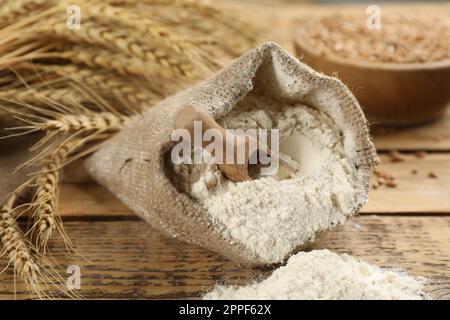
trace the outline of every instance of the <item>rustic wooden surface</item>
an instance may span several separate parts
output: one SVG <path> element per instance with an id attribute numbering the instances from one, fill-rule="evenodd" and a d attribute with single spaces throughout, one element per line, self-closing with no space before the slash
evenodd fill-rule
<path id="1" fill-rule="evenodd" d="M 394 189 L 383 186 L 371 191 L 369 202 L 363 209 L 360 216 L 352 219 L 344 225 L 325 233 L 309 249 L 328 249 L 340 253 L 346 253 L 384 267 L 402 268 L 414 275 L 427 277 L 430 282 L 428 289 L 434 298 L 450 299 L 450 110 L 444 119 L 426 126 L 376 134 L 374 140 L 378 150 L 382 152 L 380 170 L 395 175 L 398 186 Z M 63 271 L 69 265 L 79 265 L 81 269 L 81 289 L 79 293 L 86 298 L 148 299 L 155 298 L 198 298 L 217 283 L 247 283 L 260 276 L 270 274 L 272 268 L 260 269 L 251 269 L 239 266 L 209 251 L 166 238 L 138 219 L 122 204 L 105 190 L 93 183 L 69 183 L 61 188 L 60 211 L 65 220 L 65 228 L 82 258 L 68 254 L 58 240 L 51 242 L 51 252 Z M 260 11 L 256 15 L 253 7 L 250 11 L 261 20 L 269 20 L 276 35 L 268 35 L 268 40 L 275 40 L 290 49 L 291 31 L 297 22 L 305 16 L 322 13 L 324 9 L 312 6 L 284 6 Z M 0 278 L 0 299 L 14 298 L 14 284 L 12 272 L 8 269 Z M 406 152 L 405 161 L 392 163 L 386 152 L 394 149 Z M 29 297 L 19 283 L 16 289 L 17 298 Z M 418 159 L 413 153 L 419 150 L 427 150 L 429 155 Z M 439 5 L 436 10 L 450 12 L 450 6 Z M 427 177 L 430 171 L 437 173 L 437 180 Z"/>
<path id="2" fill-rule="evenodd" d="M 59 243 L 53 243 L 52 252 L 56 260 L 63 266 L 75 264 L 80 266 L 82 273 L 80 294 L 87 298 L 118 298 L 122 299 L 145 298 L 199 298 L 204 293 L 214 287 L 215 283 L 240 284 L 248 283 L 259 276 L 270 274 L 270 268 L 262 269 L 252 269 L 240 267 L 212 252 L 166 238 L 153 230 L 143 221 L 104 221 L 98 219 L 94 221 L 70 221 L 65 223 L 66 231 L 74 240 L 79 254 L 90 262 L 77 257 L 69 256 Z M 401 268 L 417 276 L 424 276 L 430 280 L 430 293 L 437 297 L 450 297 L 450 273 L 448 267 L 450 260 L 450 235 L 448 231 L 450 224 L 450 217 L 411 217 L 377 216 L 370 215 L 354 218 L 344 225 L 323 235 L 321 240 L 307 249 L 328 249 L 340 253 L 351 254 L 368 262 L 391 268 Z M 2 277 L 0 288 L 0 297 L 10 297 L 14 279 L 10 273 Z M 17 286 L 17 298 L 27 297 L 23 287 Z"/>
<path id="3" fill-rule="evenodd" d="M 389 133 L 379 133 L 374 135 L 374 140 L 378 150 L 384 151 L 394 149 L 405 151 L 411 151 L 423 149 L 434 151 L 439 151 L 450 152 L 450 108 L 447 108 L 447 112 L 443 118 L 431 124 L 418 127 L 407 128 L 399 129 Z"/>

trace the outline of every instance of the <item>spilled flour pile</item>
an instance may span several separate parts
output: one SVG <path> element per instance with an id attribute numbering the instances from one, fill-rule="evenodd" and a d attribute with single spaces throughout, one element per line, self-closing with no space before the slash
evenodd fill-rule
<path id="1" fill-rule="evenodd" d="M 282 262 L 294 249 L 311 241 L 318 232 L 343 222 L 350 215 L 356 212 L 359 208 L 355 207 L 356 200 L 364 196 L 357 170 L 350 160 L 353 155 L 345 154 L 341 131 L 329 117 L 315 109 L 301 105 L 290 106 L 255 110 L 251 108 L 237 107 L 217 122 L 224 127 L 232 129 L 264 128 L 265 129 L 280 129 L 280 151 L 299 163 L 300 171 L 290 176 L 280 170 L 278 176 L 268 176 L 252 181 L 236 183 L 225 179 L 214 164 L 180 165 L 174 167 L 180 189 L 198 201 L 207 210 L 212 225 L 231 243 L 237 243 L 246 247 L 266 263 Z"/>
<path id="2" fill-rule="evenodd" d="M 358 260 L 348 255 L 338 255 L 327 250 L 316 250 L 308 253 L 300 253 L 290 258 L 287 265 L 275 270 L 271 276 L 264 281 L 247 286 L 237 287 L 217 286 L 213 291 L 205 295 L 203 299 L 229 299 L 233 300 L 248 299 L 331 299 L 352 300 L 357 299 L 380 300 L 413 300 L 426 299 L 427 295 L 423 292 L 423 283 L 403 273 L 385 270 Z"/>

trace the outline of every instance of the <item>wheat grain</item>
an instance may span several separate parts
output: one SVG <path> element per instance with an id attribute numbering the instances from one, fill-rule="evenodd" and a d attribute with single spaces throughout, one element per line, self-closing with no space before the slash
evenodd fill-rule
<path id="1" fill-rule="evenodd" d="M 47 159 L 40 174 L 36 179 L 36 188 L 32 202 L 34 222 L 32 229 L 33 238 L 35 241 L 36 248 L 44 253 L 46 252 L 47 244 L 52 234 L 53 230 L 58 229 L 66 241 L 70 243 L 63 231 L 61 219 L 56 213 L 56 208 L 58 196 L 58 184 L 60 176 L 60 171 L 69 159 L 69 157 L 89 141 L 89 134 L 108 133 L 113 133 L 119 131 L 122 127 L 126 119 L 125 117 L 119 117 L 111 113 L 102 112 L 104 113 L 92 113 L 88 115 L 63 115 L 54 120 L 49 120 L 36 127 L 49 133 L 53 132 L 68 133 L 72 132 L 79 133 L 83 132 L 88 135 L 87 137 L 74 139 L 61 143 Z"/>
<path id="2" fill-rule="evenodd" d="M 429 171 L 428 177 L 433 179 L 437 179 L 438 177 L 438 176 L 435 172 L 431 171 L 430 173 Z"/>
<path id="3" fill-rule="evenodd" d="M 414 153 L 415 157 L 420 158 L 425 158 L 427 155 L 427 151 L 423 150 L 418 150 L 420 151 L 417 151 Z"/>
<path id="4" fill-rule="evenodd" d="M 450 59 L 450 23 L 447 15 L 432 14 L 410 10 L 406 13 L 402 11 L 393 9 L 384 11 L 383 27 L 378 30 L 367 29 L 365 12 L 342 12 L 323 16 L 305 23 L 302 33 L 302 40 L 306 41 L 320 53 L 324 55 L 335 55 L 346 59 L 386 63 L 419 63 L 446 60 Z"/>

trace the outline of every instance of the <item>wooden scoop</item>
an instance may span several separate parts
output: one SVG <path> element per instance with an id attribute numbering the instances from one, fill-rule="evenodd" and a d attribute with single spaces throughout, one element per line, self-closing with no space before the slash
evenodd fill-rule
<path id="1" fill-rule="evenodd" d="M 252 137 L 243 135 L 234 135 L 224 129 L 209 115 L 207 111 L 202 108 L 193 106 L 188 106 L 179 113 L 175 122 L 175 129 L 187 129 L 193 139 L 194 135 L 194 124 L 197 120 L 202 123 L 201 130 L 202 138 L 204 133 L 207 129 L 216 129 L 220 134 L 223 140 L 223 152 L 222 154 L 225 160 L 226 152 L 234 148 L 233 152 L 234 158 L 232 161 L 227 160 L 217 164 L 223 175 L 232 181 L 238 182 L 251 180 L 257 177 L 263 164 L 259 163 L 253 164 L 249 164 L 249 159 L 257 152 L 261 152 L 272 158 L 291 172 L 297 172 L 298 168 L 295 162 L 283 156 L 273 153 L 268 146 L 260 143 Z M 238 161 L 238 150 L 245 150 L 244 157 L 244 161 Z M 212 142 L 202 140 L 202 147 L 205 148 Z M 215 152 L 212 148 L 212 156 L 215 156 Z"/>

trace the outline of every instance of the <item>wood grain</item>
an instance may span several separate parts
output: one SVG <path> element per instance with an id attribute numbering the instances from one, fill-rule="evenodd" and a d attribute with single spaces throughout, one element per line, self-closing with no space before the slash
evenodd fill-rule
<path id="1" fill-rule="evenodd" d="M 448 108 L 443 118 L 435 122 L 425 125 L 414 127 L 400 129 L 382 134 L 383 133 L 374 133 L 374 140 L 377 150 L 382 151 L 396 149 L 406 151 L 420 150 L 441 151 L 450 151 L 450 108 Z"/>
<path id="2" fill-rule="evenodd" d="M 107 216 L 134 216 L 134 214 L 120 201 L 113 195 L 104 188 L 93 182 L 89 183 L 68 183 L 62 185 L 60 193 L 59 206 L 59 211 L 62 216 L 69 217 L 84 217 Z"/>
<path id="3" fill-rule="evenodd" d="M 393 188 L 382 186 L 375 190 L 373 188 L 369 194 L 369 201 L 366 206 L 362 209 L 362 213 L 373 213 L 386 214 L 404 213 L 429 214 L 450 214 L 450 154 L 429 154 L 424 158 L 419 158 L 414 155 L 401 155 L 406 160 L 403 162 L 391 162 L 390 157 L 384 155 L 380 157 L 382 162 L 378 170 L 395 176 L 397 187 Z M 430 172 L 434 172 L 438 177 L 435 179 L 429 177 Z M 413 170 L 417 170 L 417 174 L 413 174 Z M 373 183 L 376 177 L 372 177 Z"/>
<path id="4" fill-rule="evenodd" d="M 269 274 L 271 269 L 259 270 L 240 267 L 212 252 L 166 238 L 151 229 L 144 221 L 111 221 L 77 222 L 66 222 L 65 227 L 81 255 L 91 261 L 91 264 L 77 257 L 69 257 L 58 243 L 53 243 L 52 251 L 54 256 L 63 268 L 73 264 L 81 266 L 81 294 L 86 298 L 148 299 L 153 298 L 198 298 L 204 293 L 212 289 L 216 282 L 242 284 L 247 283 L 260 276 Z M 404 268 L 412 274 L 429 278 L 432 284 L 430 288 L 435 294 L 448 296 L 450 292 L 450 235 L 447 231 L 450 226 L 450 217 L 407 217 L 361 216 L 334 230 L 322 235 L 321 240 L 308 249 L 328 249 L 341 253 L 347 253 L 380 266 Z M 13 283 L 11 271 L 0 276 L 0 299 L 13 298 Z M 18 298 L 26 297 L 20 284 L 17 293 Z"/>
<path id="5" fill-rule="evenodd" d="M 303 4 L 265 5 L 267 6 L 255 5 L 239 5 L 235 6 L 242 14 L 242 16 L 259 25 L 266 31 L 263 36 L 263 40 L 268 41 L 275 41 L 294 54 L 294 48 L 293 41 L 295 30 L 299 23 L 312 17 L 344 11 L 347 12 L 351 11 L 366 12 L 368 4 L 352 4 L 329 4 L 325 5 L 307 4 Z M 383 3 L 381 7 L 383 10 L 403 10 L 407 9 L 413 11 L 419 12 L 423 14 L 427 13 L 435 15 L 441 15 L 445 17 L 450 14 L 450 4 L 442 2 L 433 4 L 421 3 L 407 4 Z"/>

